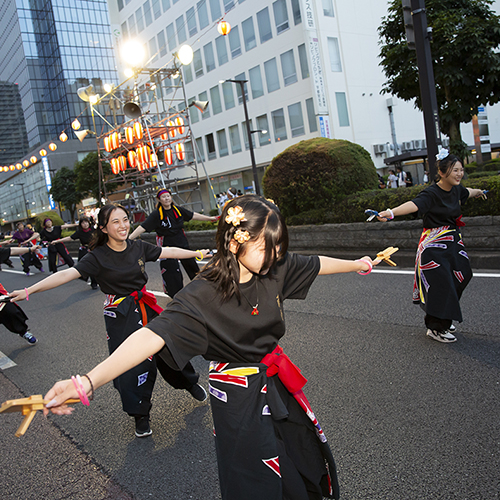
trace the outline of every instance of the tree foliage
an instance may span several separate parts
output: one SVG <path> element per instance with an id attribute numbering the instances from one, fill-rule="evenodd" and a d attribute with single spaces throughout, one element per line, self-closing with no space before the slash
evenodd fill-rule
<path id="1" fill-rule="evenodd" d="M 77 176 L 76 172 L 67 167 L 63 167 L 58 171 L 57 171 L 52 180 L 52 185 L 50 193 L 55 201 L 62 204 L 69 210 L 72 222 L 75 218 L 76 205 L 83 199 L 82 193 L 78 191 L 76 186 Z"/>
<path id="2" fill-rule="evenodd" d="M 450 138 L 451 150 L 463 157 L 463 144 L 460 132 L 460 123 L 469 122 L 478 110 L 478 106 L 497 103 L 500 99 L 500 54 L 497 49 L 500 43 L 500 19 L 491 9 L 492 0 L 425 0 L 428 26 L 432 28 L 431 50 L 432 54 L 437 98 L 440 111 L 441 130 Z M 381 48 L 380 53 L 382 67 L 387 79 L 382 91 L 394 95 L 406 101 L 415 100 L 415 106 L 422 110 L 421 103 L 416 52 L 407 48 L 401 0 L 390 0 L 388 14 L 382 21 L 379 31 Z"/>
<path id="3" fill-rule="evenodd" d="M 265 196 L 274 200 L 284 215 L 288 216 L 313 209 L 326 208 L 339 201 L 349 194 L 368 189 L 375 189 L 378 184 L 376 170 L 370 155 L 365 149 L 358 145 L 345 140 L 335 140 L 323 138 L 316 138 L 304 141 L 291 146 L 273 159 L 263 178 L 263 185 Z"/>
<path id="4" fill-rule="evenodd" d="M 104 179 L 112 173 L 109 163 L 102 161 L 101 194 L 99 191 L 99 160 L 97 152 L 88 153 L 83 160 L 75 163 L 74 170 L 77 176 L 76 183 L 76 188 L 84 195 L 88 195 L 94 197 L 100 205 L 100 196 L 104 191 Z M 117 189 L 118 185 L 117 183 L 112 186 L 107 185 L 106 189 L 108 193 Z"/>

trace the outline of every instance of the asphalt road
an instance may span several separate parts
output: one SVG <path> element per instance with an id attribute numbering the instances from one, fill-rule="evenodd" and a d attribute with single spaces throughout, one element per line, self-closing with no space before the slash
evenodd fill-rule
<path id="1" fill-rule="evenodd" d="M 371 499 L 376 500 L 452 499 L 489 500 L 500 498 L 500 311 L 500 275 L 485 271 L 474 278 L 461 299 L 465 321 L 458 328 L 458 342 L 447 346 L 426 338 L 422 311 L 411 303 L 412 275 L 408 272 L 375 273 L 366 277 L 353 274 L 317 278 L 306 301 L 285 302 L 288 332 L 281 345 L 309 380 L 304 389 L 330 442 L 337 463 L 343 500 Z M 119 396 L 110 384 L 100 389 L 89 408 L 78 405 L 72 417 L 36 416 L 24 438 L 13 437 L 21 418 L 18 414 L 0 415 L 0 499 L 118 499 L 219 500 L 219 493 L 209 404 L 195 402 L 186 392 L 173 390 L 158 378 L 153 401 L 151 438 L 135 439 L 133 421 L 121 409 Z M 101 310 L 103 295 L 79 280 L 36 296 L 21 305 L 29 317 L 30 328 L 40 341 L 33 347 L 0 326 L 0 351 L 17 365 L 0 371 L 0 401 L 46 392 L 56 380 L 87 371 L 108 354 Z M 27 276 L 9 272 L 4 265 L 0 280 L 9 291 L 35 282 L 44 275 Z M 148 264 L 149 290 L 161 291 L 157 264 Z M 198 357 L 193 362 L 202 375 L 201 382 L 207 386 L 207 362 Z"/>

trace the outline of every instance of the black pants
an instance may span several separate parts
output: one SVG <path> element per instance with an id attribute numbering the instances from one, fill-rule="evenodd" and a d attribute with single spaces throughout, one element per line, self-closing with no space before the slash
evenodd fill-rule
<path id="1" fill-rule="evenodd" d="M 443 319 L 427 314 L 425 316 L 425 324 L 428 329 L 440 331 L 444 331 L 449 329 L 452 323 L 452 319 Z"/>
<path id="2" fill-rule="evenodd" d="M 166 293 L 172 298 L 176 295 L 175 294 L 183 288 L 183 279 L 181 270 L 179 264 L 179 260 L 175 259 L 165 259 L 160 261 L 160 267 L 164 291 Z M 192 280 L 200 270 L 195 258 L 190 259 L 181 259 L 180 261 L 186 272 L 191 280 Z"/>
<path id="3" fill-rule="evenodd" d="M 30 272 L 29 271 L 30 266 L 34 266 L 41 271 L 42 267 L 42 263 L 41 262 L 35 254 L 31 252 L 27 253 L 20 256 L 20 258 L 23 265 L 23 271 L 26 273 Z"/>
<path id="4" fill-rule="evenodd" d="M 22 309 L 15 303 L 7 302 L 0 311 L 0 324 L 3 324 L 8 330 L 21 336 L 25 334 L 28 329 L 27 322 L 28 318 Z"/>
<path id="5" fill-rule="evenodd" d="M 57 243 L 48 247 L 48 252 L 49 270 L 54 273 L 57 272 L 57 256 L 59 253 L 69 268 L 74 266 L 74 262 L 67 249 L 65 245 L 61 243 Z"/>

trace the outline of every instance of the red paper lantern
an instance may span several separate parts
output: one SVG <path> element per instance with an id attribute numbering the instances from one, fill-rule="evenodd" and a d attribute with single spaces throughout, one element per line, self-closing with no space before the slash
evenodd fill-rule
<path id="1" fill-rule="evenodd" d="M 79 121 L 77 120 L 79 119 L 75 119 L 72 123 L 71 125 L 73 129 L 73 130 L 77 130 L 80 129 L 81 125 Z"/>
<path id="2" fill-rule="evenodd" d="M 180 135 L 184 134 L 185 130 L 184 121 L 182 118 L 183 117 L 178 116 L 176 119 L 177 130 Z"/>
<path id="3" fill-rule="evenodd" d="M 131 127 L 126 127 L 125 130 L 125 134 L 126 140 L 128 144 L 133 144 L 134 140 L 134 129 Z"/>
<path id="4" fill-rule="evenodd" d="M 139 165 L 141 165 L 145 163 L 145 160 L 143 146 L 137 148 L 136 153 L 137 157 L 137 161 Z"/>
<path id="5" fill-rule="evenodd" d="M 17 170 L 21 170 L 22 168 L 22 167 L 21 163 L 18 163 L 15 165 Z"/>
<path id="6" fill-rule="evenodd" d="M 130 150 L 127 156 L 129 164 L 132 168 L 136 168 L 137 164 L 137 156 L 135 152 Z"/>
<path id="7" fill-rule="evenodd" d="M 174 122 L 172 121 L 168 121 L 167 124 L 169 131 L 170 137 L 173 138 L 176 136 L 177 132 L 177 130 Z"/>
<path id="8" fill-rule="evenodd" d="M 109 153 L 110 152 L 112 151 L 111 143 L 111 139 L 110 136 L 105 136 L 104 139 L 104 147 L 105 151 Z"/>
<path id="9" fill-rule="evenodd" d="M 13 171 L 14 169 L 15 171 L 15 166 L 14 165 L 10 165 L 9 168 L 9 170 Z"/>
<path id="10" fill-rule="evenodd" d="M 180 161 L 184 160 L 185 156 L 185 148 L 183 143 L 177 143 L 175 147 L 176 153 L 179 160 Z"/>
<path id="11" fill-rule="evenodd" d="M 47 155 L 47 151 L 45 149 L 41 149 L 39 152 L 40 156 L 45 157 Z"/>
<path id="12" fill-rule="evenodd" d="M 149 159 L 150 157 L 150 163 L 152 167 L 156 167 L 158 165 L 158 161 L 157 156 L 154 152 L 152 154 L 151 152 Z"/>
<path id="13" fill-rule="evenodd" d="M 133 125 L 134 134 L 137 140 L 142 140 L 143 136 L 143 129 L 141 123 L 137 122 Z"/>
<path id="14" fill-rule="evenodd" d="M 230 24 L 226 21 L 221 21 L 220 23 L 219 21 L 217 28 L 218 32 L 222 35 L 228 35 L 231 30 L 231 28 Z"/>
<path id="15" fill-rule="evenodd" d="M 117 159 L 113 158 L 112 158 L 110 162 L 112 171 L 115 175 L 119 173 L 119 165 Z"/>
<path id="16" fill-rule="evenodd" d="M 32 156 L 30 159 L 31 163 L 34 164 L 38 161 L 37 157 L 36 156 Z"/>
<path id="17" fill-rule="evenodd" d="M 173 154 L 171 149 L 170 148 L 166 148 L 164 151 L 165 162 L 169 165 L 172 165 L 173 161 Z"/>
<path id="18" fill-rule="evenodd" d="M 126 170 L 127 162 L 126 157 L 122 155 L 118 157 L 119 168 L 121 172 Z"/>
<path id="19" fill-rule="evenodd" d="M 23 166 L 26 167 L 27 167 L 31 164 L 30 163 L 28 160 L 24 160 L 23 162 Z"/>
<path id="20" fill-rule="evenodd" d="M 65 132 L 62 132 L 59 137 L 59 140 L 62 142 L 66 142 L 68 138 L 68 137 Z"/>
<path id="21" fill-rule="evenodd" d="M 54 143 L 50 143 L 49 146 L 48 146 L 51 151 L 55 151 L 57 149 L 57 145 Z"/>
<path id="22" fill-rule="evenodd" d="M 162 136 L 160 136 L 163 141 L 167 141 L 168 139 L 168 134 L 167 132 L 162 134 L 160 135 Z"/>
<path id="23" fill-rule="evenodd" d="M 115 132 L 110 136 L 111 144 L 111 149 L 114 150 L 118 148 L 120 144 L 121 138 L 121 137 L 120 133 Z"/>

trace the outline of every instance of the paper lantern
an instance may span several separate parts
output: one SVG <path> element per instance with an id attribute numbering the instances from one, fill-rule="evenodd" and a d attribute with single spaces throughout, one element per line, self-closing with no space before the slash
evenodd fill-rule
<path id="1" fill-rule="evenodd" d="M 23 162 L 23 166 L 26 167 L 27 167 L 31 164 L 30 163 L 28 160 L 24 160 Z"/>
<path id="2" fill-rule="evenodd" d="M 126 170 L 127 162 L 126 157 L 122 155 L 118 157 L 119 168 L 121 172 Z"/>
<path id="3" fill-rule="evenodd" d="M 129 151 L 127 155 L 127 157 L 130 167 L 135 168 L 136 168 L 137 164 L 137 157 L 135 152 L 133 151 Z"/>
<path id="4" fill-rule="evenodd" d="M 131 127 L 126 127 L 125 130 L 125 137 L 128 144 L 133 144 L 134 140 L 134 129 Z"/>
<path id="5" fill-rule="evenodd" d="M 183 117 L 178 116 L 175 121 L 178 128 L 177 129 L 177 130 L 179 134 L 180 135 L 184 134 L 185 130 L 184 121 L 182 118 Z"/>
<path id="6" fill-rule="evenodd" d="M 141 147 L 137 148 L 136 153 L 137 157 L 137 161 L 139 165 L 142 165 L 145 161 L 143 147 L 142 145 Z"/>
<path id="7" fill-rule="evenodd" d="M 114 132 L 114 133 L 110 135 L 110 140 L 111 150 L 114 150 L 118 148 L 120 144 L 121 140 L 121 136 L 120 133 Z"/>
<path id="8" fill-rule="evenodd" d="M 177 132 L 177 130 L 173 121 L 168 121 L 167 124 L 169 131 L 170 137 L 173 138 L 176 136 Z"/>
<path id="9" fill-rule="evenodd" d="M 169 165 L 172 165 L 173 161 L 173 154 L 171 149 L 170 148 L 166 148 L 164 151 L 165 162 Z"/>
<path id="10" fill-rule="evenodd" d="M 151 152 L 149 159 L 150 159 L 150 163 L 152 167 L 156 167 L 158 164 L 158 160 L 157 155 L 153 152 L 152 154 Z"/>
<path id="11" fill-rule="evenodd" d="M 76 130 L 80 129 L 81 125 L 79 121 L 77 120 L 79 119 L 76 119 L 72 122 L 71 127 L 74 129 L 72 130 Z"/>
<path id="12" fill-rule="evenodd" d="M 111 166 L 111 167 L 113 174 L 118 174 L 119 172 L 119 165 L 117 159 L 113 158 L 112 158 L 110 162 Z"/>
<path id="13" fill-rule="evenodd" d="M 36 156 L 32 156 L 30 159 L 31 163 L 34 164 L 38 161 L 37 157 Z"/>
<path id="14" fill-rule="evenodd" d="M 9 168 L 9 170 L 13 171 L 14 169 L 15 171 L 15 166 L 14 165 L 10 165 Z"/>
<path id="15" fill-rule="evenodd" d="M 111 143 L 110 138 L 109 136 L 105 136 L 103 140 L 104 148 L 107 153 L 111 152 Z"/>
<path id="16" fill-rule="evenodd" d="M 230 24 L 226 21 L 221 21 L 220 23 L 219 21 L 217 28 L 218 32 L 222 35 L 228 35 L 231 30 L 231 28 Z"/>
<path id="17" fill-rule="evenodd" d="M 40 156 L 45 157 L 47 155 L 47 151 L 45 149 L 41 149 L 39 152 Z"/>
<path id="18" fill-rule="evenodd" d="M 137 122 L 133 125 L 134 134 L 137 140 L 142 140 L 143 134 L 143 129 L 141 123 Z"/>
<path id="19" fill-rule="evenodd" d="M 183 143 L 177 143 L 175 146 L 176 153 L 179 160 L 180 161 L 184 160 L 185 156 L 185 148 Z"/>
<path id="20" fill-rule="evenodd" d="M 15 165 L 17 170 L 21 170 L 22 168 L 22 167 L 21 163 L 18 163 Z"/>
<path id="21" fill-rule="evenodd" d="M 54 143 L 50 143 L 49 146 L 48 146 L 51 151 L 55 151 L 57 149 L 57 145 Z"/>
<path id="22" fill-rule="evenodd" d="M 146 164 L 142 163 L 138 163 L 137 169 L 140 171 L 141 171 L 145 170 L 146 166 Z"/>
<path id="23" fill-rule="evenodd" d="M 160 135 L 162 136 L 160 136 L 163 141 L 167 141 L 168 139 L 168 134 L 167 132 L 162 134 Z"/>
<path id="24" fill-rule="evenodd" d="M 59 139 L 62 143 L 63 142 L 67 141 L 68 137 L 65 132 L 62 132 L 59 137 Z"/>

